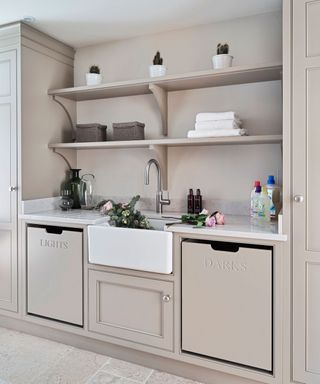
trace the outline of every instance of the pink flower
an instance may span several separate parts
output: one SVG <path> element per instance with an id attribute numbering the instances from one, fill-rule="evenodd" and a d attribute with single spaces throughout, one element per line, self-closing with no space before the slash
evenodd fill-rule
<path id="1" fill-rule="evenodd" d="M 200 215 L 208 215 L 209 212 L 207 211 L 209 210 L 203 209 L 200 213 Z"/>
<path id="2" fill-rule="evenodd" d="M 101 209 L 101 213 L 104 214 L 106 213 L 113 208 L 113 205 L 111 201 L 109 201 L 103 205 Z"/>
<path id="3" fill-rule="evenodd" d="M 208 216 L 205 221 L 205 226 L 208 227 L 214 227 L 216 224 L 216 220 L 214 216 Z"/>
<path id="4" fill-rule="evenodd" d="M 220 225 L 224 225 L 225 223 L 225 219 L 224 214 L 218 211 L 215 215 L 216 223 Z"/>

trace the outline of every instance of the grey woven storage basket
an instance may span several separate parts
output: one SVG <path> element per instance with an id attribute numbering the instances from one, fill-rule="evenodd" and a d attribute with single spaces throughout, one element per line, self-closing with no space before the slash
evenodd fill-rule
<path id="1" fill-rule="evenodd" d="M 106 141 L 107 138 L 106 133 L 107 126 L 99 124 L 77 124 L 76 127 L 76 142 L 95 142 Z"/>
<path id="2" fill-rule="evenodd" d="M 144 140 L 144 132 L 145 124 L 135 121 L 133 122 L 117 123 L 113 123 L 113 140 L 116 141 L 121 141 L 140 140 Z"/>

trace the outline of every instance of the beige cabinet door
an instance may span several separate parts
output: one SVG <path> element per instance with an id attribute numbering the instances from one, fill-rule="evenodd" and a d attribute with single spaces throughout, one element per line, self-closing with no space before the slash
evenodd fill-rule
<path id="1" fill-rule="evenodd" d="M 49 226 L 42 227 L 30 225 L 27 229 L 27 308 L 28 314 L 39 316 L 80 326 L 83 326 L 83 235 L 81 229 L 77 229 Z"/>
<path id="2" fill-rule="evenodd" d="M 293 0 L 293 54 L 292 58 L 293 74 L 293 181 L 293 342 L 293 380 L 305 383 L 320 383 L 320 234 L 319 229 L 320 207 L 320 1 Z"/>
<path id="3" fill-rule="evenodd" d="M 16 117 L 17 113 L 16 100 L 16 78 L 17 74 L 16 61 L 16 50 L 0 53 L 0 175 L 1 179 L 0 186 L 0 288 L 0 308 L 15 311 L 17 310 L 17 194 L 16 190 L 17 180 L 17 152 L 16 148 L 17 144 L 17 140 Z"/>
<path id="4" fill-rule="evenodd" d="M 89 270 L 89 330 L 117 338 L 141 344 L 153 346 L 171 351 L 173 347 L 173 283 L 149 279 L 104 272 Z"/>
<path id="5" fill-rule="evenodd" d="M 245 244 L 187 240 L 182 243 L 182 347 L 183 351 L 271 372 L 273 371 L 272 324 L 272 248 L 260 246 L 255 247 Z"/>

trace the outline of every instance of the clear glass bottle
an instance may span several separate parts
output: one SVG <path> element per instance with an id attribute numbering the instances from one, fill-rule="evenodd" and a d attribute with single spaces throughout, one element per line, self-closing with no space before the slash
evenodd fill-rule
<path id="1" fill-rule="evenodd" d="M 95 204 L 94 199 L 94 188 L 95 176 L 92 174 L 86 174 L 81 177 L 80 188 L 80 201 L 81 209 L 93 209 Z"/>

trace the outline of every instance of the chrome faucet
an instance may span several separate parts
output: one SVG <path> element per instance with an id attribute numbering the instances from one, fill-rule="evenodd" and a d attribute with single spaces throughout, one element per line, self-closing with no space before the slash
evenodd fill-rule
<path id="1" fill-rule="evenodd" d="M 162 185 L 161 170 L 159 162 L 155 159 L 150 159 L 147 164 L 145 170 L 145 185 L 149 185 L 149 178 L 150 168 L 152 164 L 154 164 L 157 170 L 157 182 L 156 203 L 156 212 L 158 213 L 162 213 L 163 209 L 163 205 L 170 205 L 170 199 L 164 199 L 163 196 Z"/>

